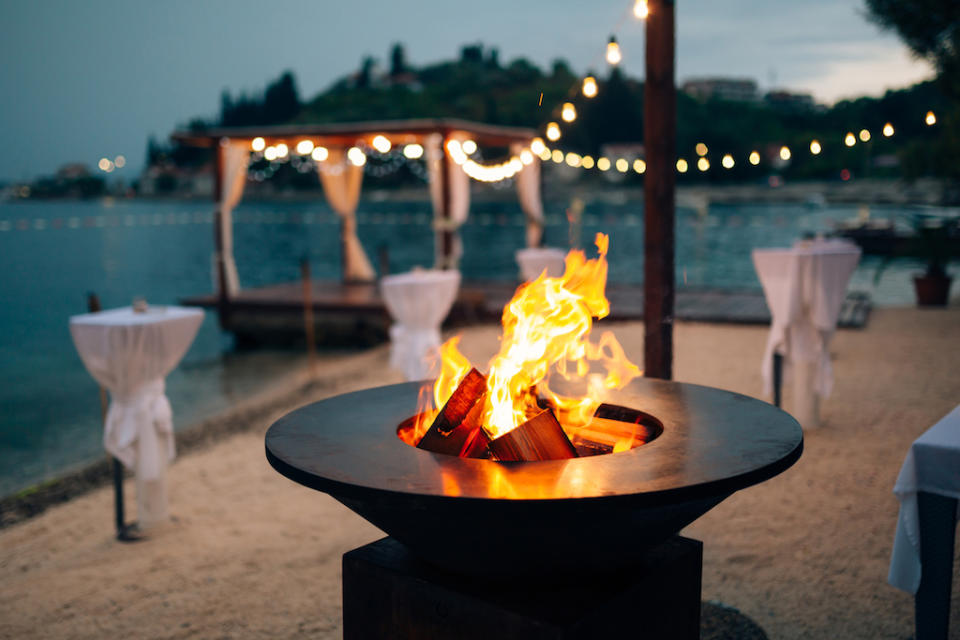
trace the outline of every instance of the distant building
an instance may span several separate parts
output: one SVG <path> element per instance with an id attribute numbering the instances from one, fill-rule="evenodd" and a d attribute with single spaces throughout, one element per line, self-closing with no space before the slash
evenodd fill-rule
<path id="1" fill-rule="evenodd" d="M 816 104 L 812 95 L 808 93 L 795 93 L 784 90 L 775 90 L 767 93 L 764 99 L 769 106 L 780 110 L 798 112 L 813 111 L 818 109 L 818 105 Z"/>
<path id="2" fill-rule="evenodd" d="M 91 173 L 89 169 L 85 164 L 79 163 L 71 163 L 61 166 L 56 173 L 56 178 L 63 180 L 75 180 L 81 178 L 89 177 Z"/>
<path id="3" fill-rule="evenodd" d="M 755 80 L 747 78 L 724 78 L 718 77 L 708 78 L 693 78 L 683 82 L 682 91 L 688 95 L 698 100 L 705 101 L 716 99 L 735 102 L 755 102 L 759 100 L 758 86 Z"/>

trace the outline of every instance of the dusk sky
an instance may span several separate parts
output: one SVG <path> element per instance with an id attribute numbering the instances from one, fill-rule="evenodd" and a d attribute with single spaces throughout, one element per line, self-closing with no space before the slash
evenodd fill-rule
<path id="1" fill-rule="evenodd" d="M 636 78 L 643 75 L 643 25 L 630 16 L 631 1 L 556 0 L 552 2 L 419 0 L 415 2 L 375 0 L 347 3 L 289 0 L 270 2 L 246 0 L 179 0 L 160 2 L 105 0 L 44 0 L 33 2 L 7 0 L 0 5 L 0 101 L 0 179 L 20 180 L 54 172 L 61 164 L 80 161 L 94 167 L 99 157 L 124 154 L 130 162 L 120 175 L 131 180 L 142 167 L 147 137 L 152 133 L 162 139 L 193 116 L 216 116 L 221 90 L 257 92 L 287 68 L 295 73 L 302 99 L 308 99 L 357 66 L 367 53 L 385 62 L 392 43 L 403 42 L 410 64 L 419 65 L 456 57 L 463 44 L 479 42 L 499 49 L 501 63 L 523 56 L 544 67 L 560 56 L 578 73 L 590 68 L 605 73 L 602 52 L 610 33 L 616 33 L 624 53 L 623 70 Z M 821 103 L 861 95 L 875 95 L 933 76 L 928 64 L 914 60 L 893 33 L 883 33 L 865 18 L 862 0 L 727 0 L 677 0 L 677 80 L 706 75 L 755 78 L 763 89 L 778 87 L 811 92 Z"/>

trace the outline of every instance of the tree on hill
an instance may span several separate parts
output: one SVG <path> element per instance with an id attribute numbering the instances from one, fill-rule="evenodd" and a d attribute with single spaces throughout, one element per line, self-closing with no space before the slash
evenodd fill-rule
<path id="1" fill-rule="evenodd" d="M 392 46 L 390 57 L 391 61 L 390 74 L 391 77 L 395 77 L 404 73 L 408 70 L 406 60 L 404 48 L 401 43 L 396 43 Z"/>

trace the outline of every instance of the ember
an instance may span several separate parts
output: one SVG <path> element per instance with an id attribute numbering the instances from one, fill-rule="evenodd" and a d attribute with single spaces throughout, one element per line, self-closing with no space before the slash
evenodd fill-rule
<path id="1" fill-rule="evenodd" d="M 491 361 L 485 377 L 459 352 L 457 336 L 441 347 L 441 373 L 436 382 L 422 391 L 420 409 L 412 424 L 402 426 L 397 435 L 407 443 L 432 451 L 465 457 L 492 457 L 502 461 L 548 460 L 622 451 L 647 441 L 650 430 L 637 428 L 643 421 L 634 415 L 625 421 L 614 417 L 602 417 L 597 413 L 607 391 L 621 388 L 643 372 L 627 358 L 612 332 L 604 332 L 596 343 L 589 341 L 593 318 L 601 319 L 610 313 L 606 292 L 608 236 L 596 234 L 597 258 L 588 260 L 583 251 L 573 250 L 566 257 L 564 275 L 553 279 L 544 273 L 533 281 L 521 285 L 503 311 L 501 349 Z M 568 395 L 566 390 L 579 388 L 581 393 Z M 558 376 L 551 388 L 551 375 Z M 606 373 L 593 370 L 600 365 Z"/>

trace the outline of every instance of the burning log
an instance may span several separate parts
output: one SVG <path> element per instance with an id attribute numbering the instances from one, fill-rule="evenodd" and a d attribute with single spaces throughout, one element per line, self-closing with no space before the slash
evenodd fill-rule
<path id="1" fill-rule="evenodd" d="M 418 444 L 417 448 L 456 456 L 468 449 L 474 453 L 471 457 L 480 457 L 478 449 L 483 441 L 477 443 L 478 431 L 482 432 L 480 421 L 482 414 L 483 399 L 486 392 L 486 378 L 473 367 L 461 381 Z"/>
<path id="2" fill-rule="evenodd" d="M 544 410 L 515 429 L 491 441 L 489 445 L 490 450 L 499 461 L 538 461 L 558 459 L 566 459 L 578 457 L 577 452 L 551 410 Z"/>

